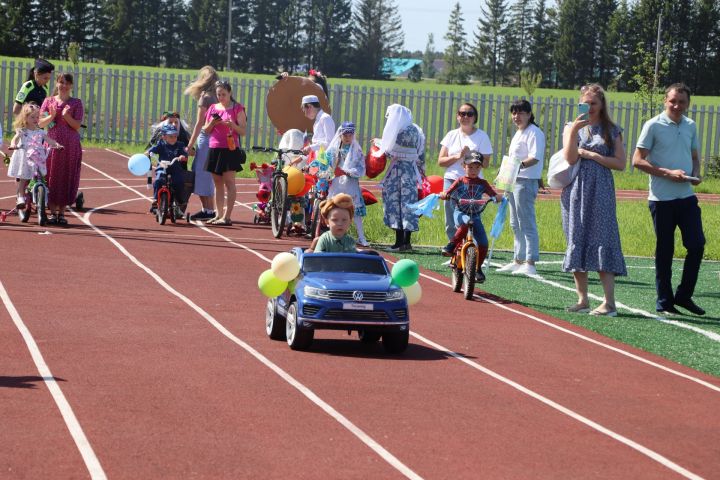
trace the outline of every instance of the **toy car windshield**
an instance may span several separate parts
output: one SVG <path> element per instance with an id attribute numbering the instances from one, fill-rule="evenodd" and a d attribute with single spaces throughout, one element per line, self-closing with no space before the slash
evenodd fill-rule
<path id="1" fill-rule="evenodd" d="M 387 272 L 383 263 L 382 259 L 369 259 L 365 256 L 337 256 L 313 255 L 304 257 L 303 266 L 304 273 L 325 272 L 344 272 L 361 273 L 381 275 L 386 275 Z"/>

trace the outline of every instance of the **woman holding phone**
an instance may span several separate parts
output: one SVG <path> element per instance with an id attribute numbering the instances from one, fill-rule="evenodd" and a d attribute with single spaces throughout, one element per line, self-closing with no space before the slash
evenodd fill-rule
<path id="1" fill-rule="evenodd" d="M 564 188 L 561 195 L 562 225 L 568 243 L 562 270 L 573 273 L 578 297 L 577 303 L 565 309 L 570 312 L 612 317 L 617 316 L 614 293 L 615 275 L 627 275 L 621 246 L 616 211 L 615 191 L 612 170 L 624 170 L 626 161 L 621 131 L 609 118 L 604 90 L 599 84 L 591 84 L 581 88 L 581 104 L 587 104 L 587 118 L 583 112 L 572 122 L 566 125 L 563 136 L 563 152 L 569 164 L 580 162 L 577 175 L 573 182 Z M 591 311 L 588 296 L 588 271 L 598 271 L 604 292 L 604 302 Z"/>
<path id="2" fill-rule="evenodd" d="M 247 118 L 244 106 L 234 100 L 231 94 L 232 90 L 230 84 L 224 81 L 217 81 L 215 88 L 215 94 L 218 102 L 209 107 L 206 116 L 206 120 L 203 130 L 210 136 L 207 169 L 212 175 L 215 187 L 215 217 L 208 221 L 209 225 L 232 226 L 231 215 L 236 198 L 236 189 L 235 180 L 236 172 L 242 170 L 242 165 L 245 161 L 245 153 L 240 147 L 240 141 L 239 137 L 245 134 L 247 123 Z"/>

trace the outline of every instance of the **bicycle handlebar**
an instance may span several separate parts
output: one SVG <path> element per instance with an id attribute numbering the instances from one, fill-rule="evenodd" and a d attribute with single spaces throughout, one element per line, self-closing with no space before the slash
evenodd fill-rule
<path id="1" fill-rule="evenodd" d="M 252 149 L 253 151 L 270 153 L 271 152 L 280 154 L 291 153 L 302 155 L 304 151 L 295 149 L 276 149 L 271 147 L 253 146 Z"/>

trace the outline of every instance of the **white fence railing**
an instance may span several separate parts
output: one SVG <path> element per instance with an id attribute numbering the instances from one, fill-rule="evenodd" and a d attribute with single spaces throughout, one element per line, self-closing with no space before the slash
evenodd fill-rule
<path id="1" fill-rule="evenodd" d="M 131 69 L 90 68 L 68 69 L 75 77 L 74 95 L 82 99 L 85 107 L 84 138 L 105 142 L 145 143 L 149 137 L 149 126 L 157 121 L 164 110 L 178 111 L 192 127 L 195 117 L 195 101 L 182 93 L 184 89 L 194 78 L 194 74 L 163 74 Z M 509 116 L 509 105 L 516 97 L 482 93 L 482 86 L 474 94 L 449 92 L 333 85 L 330 90 L 332 113 L 336 123 L 351 119 L 357 124 L 359 139 L 365 146 L 371 137 L 380 136 L 384 122 L 385 107 L 392 103 L 401 103 L 412 110 L 416 121 L 426 133 L 428 150 L 437 152 L 440 141 L 449 130 L 456 128 L 455 112 L 460 103 L 467 101 L 476 105 L 479 112 L 479 126 L 488 133 L 496 153 L 493 162 L 497 162 L 508 148 L 514 129 Z M 244 145 L 275 145 L 279 137 L 266 114 L 265 99 L 272 82 L 247 79 L 232 80 L 234 98 L 246 106 L 249 118 Z M 530 97 L 537 123 L 546 134 L 548 153 L 560 149 L 563 125 L 576 114 L 575 99 Z M 26 77 L 30 64 L 3 60 L 0 64 L 0 110 L 4 132 L 11 132 L 13 102 L 17 91 Z M 628 158 L 632 155 L 643 122 L 654 114 L 648 105 L 628 102 L 609 102 L 611 118 L 623 129 Z M 720 106 L 692 106 L 688 114 L 697 124 L 702 159 L 720 154 Z M 654 112 L 658 113 L 660 106 L 655 106 Z"/>

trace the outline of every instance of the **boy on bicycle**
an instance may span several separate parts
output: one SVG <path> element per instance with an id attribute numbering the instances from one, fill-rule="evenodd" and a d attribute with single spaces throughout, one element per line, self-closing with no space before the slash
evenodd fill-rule
<path id="1" fill-rule="evenodd" d="M 169 172 L 172 176 L 172 185 L 173 195 L 177 195 L 184 190 L 184 178 L 183 171 L 187 169 L 187 148 L 183 142 L 178 141 L 178 131 L 174 125 L 170 124 L 161 126 L 162 138 L 146 152 L 147 157 L 151 154 L 157 154 L 160 161 L 170 161 L 178 159 L 178 161 L 165 168 L 161 165 L 156 166 L 155 180 L 153 184 L 153 201 L 150 212 L 155 213 L 157 206 L 157 193 L 160 188 L 167 184 L 167 175 Z"/>
<path id="2" fill-rule="evenodd" d="M 442 256 L 452 256 L 457 245 L 461 245 L 467 233 L 469 219 L 472 220 L 473 236 L 477 242 L 479 256 L 477 265 L 482 265 L 488 251 L 488 239 L 480 217 L 478 203 L 464 203 L 460 200 L 481 200 L 484 194 L 497 201 L 497 194 L 486 180 L 478 177 L 483 163 L 483 155 L 477 151 L 470 151 L 463 160 L 464 176 L 456 180 L 447 190 L 440 193 L 439 197 L 444 200 L 451 198 L 455 202 L 454 221 L 457 229 L 453 239 L 441 250 Z M 476 274 L 476 281 L 481 284 L 485 279 L 482 269 L 478 268 Z"/>

